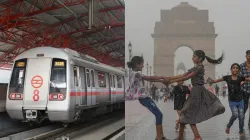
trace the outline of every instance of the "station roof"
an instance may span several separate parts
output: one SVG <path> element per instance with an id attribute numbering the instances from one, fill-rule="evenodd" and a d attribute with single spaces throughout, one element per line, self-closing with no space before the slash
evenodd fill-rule
<path id="1" fill-rule="evenodd" d="M 69 48 L 94 57 L 100 62 L 114 66 L 124 67 L 125 47 L 125 4 L 124 0 L 93 0 L 93 5 L 91 5 L 89 0 L 0 0 L 0 53 L 0 60 L 1 64 L 9 63 L 13 62 L 13 59 L 19 54 L 31 48 L 42 46 L 48 46 L 65 48 Z M 92 13 L 93 19 L 89 18 L 89 13 Z M 91 12 L 91 7 L 94 10 Z"/>

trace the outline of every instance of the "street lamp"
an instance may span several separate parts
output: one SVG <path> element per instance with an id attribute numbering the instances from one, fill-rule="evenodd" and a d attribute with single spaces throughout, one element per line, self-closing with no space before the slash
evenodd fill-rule
<path id="1" fill-rule="evenodd" d="M 132 45 L 130 41 L 128 45 L 129 55 L 129 62 L 131 62 L 132 56 Z M 129 68 L 128 77 L 129 77 L 129 81 L 130 81 L 130 77 L 129 76 L 130 76 L 130 68 Z"/>
<path id="2" fill-rule="evenodd" d="M 150 65 L 150 77 L 151 75 L 151 69 L 152 67 Z M 150 84 L 150 88 L 152 84 L 152 83 L 151 81 Z"/>
<path id="3" fill-rule="evenodd" d="M 129 61 L 131 61 L 132 57 L 132 45 L 130 41 L 128 45 L 129 55 Z"/>
<path id="4" fill-rule="evenodd" d="M 143 68 L 141 69 L 141 73 L 142 75 Z M 143 58 L 143 54 L 141 54 L 142 59 Z"/>
<path id="5" fill-rule="evenodd" d="M 151 75 L 151 69 L 152 67 L 150 65 L 150 77 Z"/>
<path id="6" fill-rule="evenodd" d="M 147 77 L 148 75 L 148 64 L 149 66 L 148 61 L 146 65 L 147 69 Z M 148 81 L 147 83 L 147 89 L 148 87 Z"/>

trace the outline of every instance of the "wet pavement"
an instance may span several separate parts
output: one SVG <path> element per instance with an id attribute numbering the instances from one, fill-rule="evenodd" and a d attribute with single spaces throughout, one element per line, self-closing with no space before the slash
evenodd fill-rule
<path id="1" fill-rule="evenodd" d="M 153 115 L 144 107 L 137 101 L 126 101 L 125 112 L 125 124 L 126 128 L 125 133 L 126 140 L 154 140 L 156 135 L 155 124 L 155 119 Z M 226 124 L 227 124 L 231 116 L 231 112 L 228 103 L 227 97 L 219 97 L 221 101 L 226 108 L 226 110 L 224 114 L 215 117 L 201 123 L 197 124 L 198 129 L 203 140 L 250 140 L 250 132 L 247 126 L 248 126 L 249 110 L 246 112 L 245 125 L 245 136 L 240 137 L 238 133 L 239 129 L 238 118 L 234 123 L 230 130 L 230 134 L 225 133 Z M 177 118 L 177 113 L 173 110 L 174 106 L 172 100 L 165 103 L 163 101 L 159 101 L 157 104 L 161 110 L 163 114 L 163 129 L 165 135 L 168 139 L 172 140 L 178 137 L 178 131 L 175 130 L 175 121 Z M 184 134 L 185 140 L 193 140 L 194 137 L 189 125 L 188 124 Z"/>

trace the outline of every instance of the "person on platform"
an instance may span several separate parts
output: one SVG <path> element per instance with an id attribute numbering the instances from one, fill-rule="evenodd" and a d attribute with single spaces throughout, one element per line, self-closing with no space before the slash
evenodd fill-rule
<path id="1" fill-rule="evenodd" d="M 156 92 L 155 101 L 158 102 L 160 94 L 160 89 L 157 89 Z"/>
<path id="2" fill-rule="evenodd" d="M 150 81 L 156 80 L 163 79 L 163 77 L 157 76 L 146 76 L 142 75 L 139 71 L 141 71 L 143 67 L 144 61 L 142 57 L 138 56 L 134 56 L 131 60 L 131 62 L 127 62 L 128 67 L 132 69 L 129 76 L 129 84 L 126 90 L 126 97 L 131 98 L 133 99 L 131 100 L 139 100 L 140 104 L 147 108 L 147 109 L 155 115 L 156 121 L 156 140 L 167 140 L 163 133 L 162 122 L 163 115 L 155 103 L 149 96 L 149 92 L 146 87 L 144 82 L 145 80 Z"/>
<path id="3" fill-rule="evenodd" d="M 228 98 L 229 104 L 232 114 L 228 124 L 227 123 L 226 133 L 229 134 L 231 126 L 232 126 L 234 122 L 238 117 L 239 121 L 239 134 L 242 136 L 244 133 L 244 106 L 243 93 L 241 90 L 241 82 L 244 81 L 250 81 L 250 78 L 246 78 L 242 76 L 239 76 L 239 73 L 241 69 L 240 65 L 236 63 L 235 63 L 231 65 L 231 75 L 227 75 L 222 77 L 222 78 L 214 80 L 210 79 L 208 79 L 208 81 L 210 84 L 217 83 L 225 80 L 228 86 Z"/>
<path id="4" fill-rule="evenodd" d="M 157 87 L 153 84 L 152 83 L 151 92 L 152 98 L 155 102 L 156 98 L 156 93 Z"/>
<path id="5" fill-rule="evenodd" d="M 178 115 L 178 119 L 176 121 L 176 127 L 175 127 L 177 131 L 179 128 L 179 124 L 181 109 L 182 109 L 184 104 L 186 100 L 186 95 L 189 94 L 190 94 L 190 90 L 189 90 L 188 86 L 183 85 L 184 82 L 182 81 L 180 81 L 174 88 L 172 92 L 173 92 L 174 98 L 174 110 L 176 110 Z"/>
<path id="6" fill-rule="evenodd" d="M 219 87 L 216 83 L 215 88 L 216 95 L 218 98 L 219 94 Z"/>
<path id="7" fill-rule="evenodd" d="M 248 81 L 244 82 L 243 83 L 241 87 L 242 91 L 243 91 L 244 107 L 244 114 L 245 114 L 248 108 L 249 101 L 250 89 L 250 82 L 246 82 Z M 246 61 L 244 63 L 240 64 L 241 68 L 240 75 L 244 77 L 250 77 L 250 50 L 247 50 L 246 53 Z M 249 117 L 248 124 L 248 128 L 250 128 L 250 110 L 249 112 Z"/>
<path id="8" fill-rule="evenodd" d="M 197 123 L 200 123 L 213 117 L 224 113 L 225 112 L 225 108 L 217 97 L 209 91 L 204 87 L 204 71 L 205 73 L 204 65 L 202 64 L 205 59 L 210 63 L 215 64 L 219 64 L 223 61 L 224 55 L 222 54 L 220 58 L 216 60 L 212 59 L 205 55 L 204 51 L 200 50 L 195 50 L 192 59 L 195 65 L 194 67 L 190 69 L 185 73 L 181 75 L 170 77 L 166 77 L 164 80 L 163 84 L 168 85 L 176 82 L 185 81 L 191 78 L 191 82 L 193 86 L 190 95 L 185 102 L 180 114 L 180 122 L 179 135 L 178 140 L 183 140 L 183 136 L 185 124 L 190 124 L 190 125 L 195 137 L 195 140 L 200 140 L 202 139 L 200 135 L 196 126 Z"/>

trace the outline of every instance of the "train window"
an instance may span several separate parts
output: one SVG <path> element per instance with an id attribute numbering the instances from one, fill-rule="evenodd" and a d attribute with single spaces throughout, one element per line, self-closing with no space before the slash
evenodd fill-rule
<path id="1" fill-rule="evenodd" d="M 106 85 L 106 74 L 102 72 L 98 72 L 98 81 L 99 87 L 104 87 L 105 89 Z"/>
<path id="2" fill-rule="evenodd" d="M 62 88 L 66 88 L 66 61 L 61 59 L 53 59 L 51 75 L 51 80 L 52 84 L 51 87 Z M 60 63 L 62 65 L 56 65 Z"/>
<path id="3" fill-rule="evenodd" d="M 86 85 L 84 84 L 86 83 L 85 79 L 86 75 L 85 72 L 85 68 L 83 67 L 79 67 L 79 75 L 80 79 L 79 79 L 81 86 L 81 87 L 85 88 Z"/>
<path id="4" fill-rule="evenodd" d="M 123 80 L 121 76 L 117 76 L 117 88 L 122 88 Z"/>
<path id="5" fill-rule="evenodd" d="M 16 68 L 15 70 L 14 68 L 11 78 L 11 82 L 10 86 L 13 87 L 14 87 L 18 85 L 19 85 L 23 86 L 24 80 L 24 68 Z"/>
<path id="6" fill-rule="evenodd" d="M 20 60 L 22 61 L 17 61 L 15 64 L 11 77 L 10 87 L 23 87 L 24 83 L 25 69 L 26 64 L 26 60 Z"/>
<path id="7" fill-rule="evenodd" d="M 92 81 L 92 87 L 95 87 L 95 82 L 94 75 L 94 71 L 92 69 L 91 73 Z"/>
<path id="8" fill-rule="evenodd" d="M 74 79 L 74 85 L 77 86 L 78 86 L 78 78 L 77 67 L 75 66 L 73 67 Z"/>
<path id="9" fill-rule="evenodd" d="M 87 86 L 90 87 L 90 80 L 89 71 L 90 70 L 86 69 L 86 74 Z"/>
<path id="10" fill-rule="evenodd" d="M 116 87 L 115 84 L 116 86 L 115 82 L 116 84 L 115 79 L 115 75 L 113 75 L 113 85 L 114 89 Z"/>

